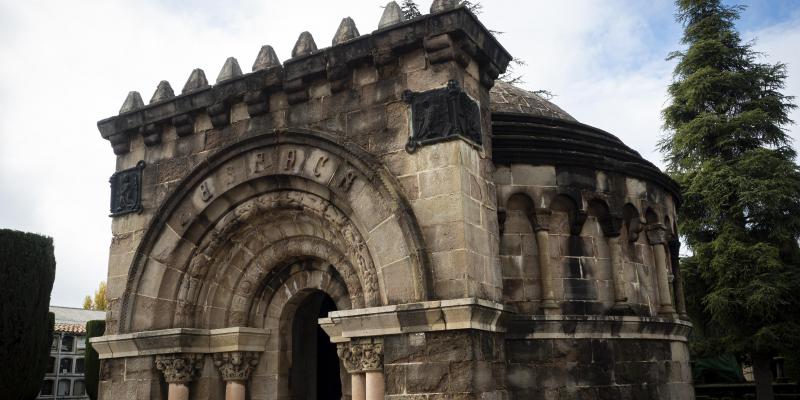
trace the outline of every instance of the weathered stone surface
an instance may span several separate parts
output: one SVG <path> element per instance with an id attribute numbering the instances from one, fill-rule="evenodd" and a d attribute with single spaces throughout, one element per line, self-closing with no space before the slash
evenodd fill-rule
<path id="1" fill-rule="evenodd" d="M 459 0 L 434 0 L 430 8 L 430 13 L 435 13 L 444 11 L 452 9 L 458 7 L 459 3 Z"/>
<path id="2" fill-rule="evenodd" d="M 237 60 L 233 57 L 226 58 L 226 60 L 217 77 L 216 82 L 218 83 L 233 79 L 242 76 L 242 71 L 239 65 Z"/>
<path id="3" fill-rule="evenodd" d="M 692 399 L 686 340 L 691 325 L 675 318 L 658 318 L 657 262 L 673 267 L 677 250 L 664 241 L 674 241 L 677 198 L 671 182 L 615 136 L 579 123 L 536 94 L 493 84 L 511 57 L 459 2 L 435 1 L 432 14 L 405 22 L 396 2 L 387 6 L 378 30 L 360 37 L 352 19 L 344 18 L 330 48 L 318 50 L 309 33 L 302 34 L 289 60 L 282 64 L 270 46 L 262 47 L 250 73 L 243 74 L 234 59 L 227 60 L 216 85 L 209 86 L 202 70 L 194 70 L 179 97 L 163 91 L 146 107 L 138 95 L 130 95 L 122 114 L 97 123 L 116 153 L 118 172 L 146 160 L 141 179 L 141 212 L 113 217 L 109 267 L 108 336 L 96 343 L 113 368 L 101 383 L 101 398 L 162 398 L 168 390 L 154 359 L 169 356 L 183 372 L 199 353 L 206 363 L 190 370 L 189 398 L 219 399 L 227 390 L 241 390 L 254 400 L 274 399 L 283 387 L 286 398 L 305 398 L 295 381 L 310 391 L 318 382 L 314 361 L 346 362 L 339 372 L 344 398 L 352 397 L 360 378 L 373 381 L 381 370 L 387 399 L 478 399 L 551 398 Z M 403 99 L 403 92 L 440 91 L 445 95 L 435 108 L 423 100 L 411 108 Z M 229 329 L 259 329 L 264 339 L 254 345 Z M 351 350 L 311 356 L 307 349 L 323 349 L 329 340 Z M 458 106 L 459 97 L 475 106 L 473 124 L 462 124 L 466 111 Z M 422 131 L 424 137 L 412 154 L 404 150 L 409 138 Z M 317 340 L 318 324 L 328 335 Z"/>
<path id="4" fill-rule="evenodd" d="M 312 35 L 307 31 L 303 31 L 300 35 L 294 46 L 291 54 L 293 58 L 308 55 L 318 50 L 315 42 Z"/>
<path id="5" fill-rule="evenodd" d="M 378 25 L 378 29 L 382 29 L 390 26 L 398 24 L 402 22 L 403 16 L 402 10 L 396 1 L 390 1 L 385 7 Z"/>
<path id="6" fill-rule="evenodd" d="M 128 93 L 128 94 L 124 102 L 119 111 L 120 114 L 126 113 L 140 109 L 144 107 L 144 104 L 140 94 L 136 91 L 132 91 Z"/>
<path id="7" fill-rule="evenodd" d="M 272 46 L 268 45 L 261 46 L 261 48 L 252 67 L 252 71 L 256 71 L 263 70 L 281 65 L 280 61 L 275 52 Z"/>
<path id="8" fill-rule="evenodd" d="M 197 68 L 192 71 L 184 86 L 183 85 L 182 94 L 186 94 L 194 91 L 204 89 L 209 87 L 209 84 L 204 72 L 202 69 Z"/>
<path id="9" fill-rule="evenodd" d="M 156 103 L 170 99 L 174 97 L 174 92 L 168 81 L 162 80 L 158 85 L 156 90 L 151 98 L 149 103 L 152 104 Z"/>
<path id="10" fill-rule="evenodd" d="M 339 27 L 336 32 L 332 41 L 332 43 L 334 46 L 345 42 L 361 36 L 352 18 L 346 16 L 341 22 Z"/>

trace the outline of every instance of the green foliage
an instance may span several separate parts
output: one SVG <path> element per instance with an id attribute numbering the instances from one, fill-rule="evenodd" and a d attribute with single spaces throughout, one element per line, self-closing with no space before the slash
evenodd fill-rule
<path id="1" fill-rule="evenodd" d="M 97 352 L 90 343 L 89 338 L 101 336 L 104 334 L 106 324 L 104 320 L 92 320 L 87 322 L 86 327 L 86 341 L 84 378 L 87 394 L 91 400 L 96 400 L 98 397 L 98 390 L 100 367 L 100 363 Z"/>
<path id="2" fill-rule="evenodd" d="M 795 154 L 785 129 L 791 122 L 788 115 L 795 106 L 791 98 L 780 93 L 786 77 L 786 65 L 761 63 L 751 44 L 743 43 L 734 25 L 742 8 L 724 6 L 720 0 L 679 0 L 677 18 L 685 27 L 683 42 L 689 48 L 669 56 L 678 60 L 674 82 L 668 87 L 673 102 L 662 111 L 668 134 L 659 144 L 668 164 L 668 172 L 680 184 L 684 201 L 679 215 L 681 232 L 694 255 L 682 260 L 681 269 L 685 284 L 687 310 L 696 325 L 694 354 L 718 354 L 722 348 L 741 354 L 753 352 L 775 354 L 783 350 L 796 349 L 800 338 L 796 333 L 800 325 L 800 251 L 800 170 L 794 161 Z"/>
<path id="3" fill-rule="evenodd" d="M 419 10 L 418 6 L 415 1 L 411 0 L 404 0 L 401 5 L 401 9 L 403 13 L 404 20 L 409 20 L 420 16 L 423 14 Z"/>
<path id="4" fill-rule="evenodd" d="M 49 309 L 50 296 L 55 275 L 55 263 L 53 243 L 51 238 L 29 233 L 2 229 L 0 233 L 0 358 L 6 367 L 0 377 L 0 392 L 5 399 L 32 399 L 36 397 L 41 387 L 46 368 L 49 362 L 49 354 L 52 337 L 53 321 Z"/>

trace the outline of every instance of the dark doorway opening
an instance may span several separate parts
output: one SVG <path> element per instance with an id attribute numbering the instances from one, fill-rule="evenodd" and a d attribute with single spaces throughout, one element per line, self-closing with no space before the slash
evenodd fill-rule
<path id="1" fill-rule="evenodd" d="M 298 306 L 293 323 L 292 336 L 292 361 L 290 373 L 290 387 L 293 400 L 333 400 L 342 398 L 342 388 L 340 376 L 340 366 L 335 344 L 331 343 L 329 337 L 319 326 L 317 322 L 318 318 L 326 317 L 330 311 L 336 311 L 336 306 L 333 300 L 325 293 L 317 291 L 308 295 Z"/>

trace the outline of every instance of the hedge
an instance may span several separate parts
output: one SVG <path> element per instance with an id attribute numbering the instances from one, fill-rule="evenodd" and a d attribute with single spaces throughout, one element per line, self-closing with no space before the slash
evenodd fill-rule
<path id="1" fill-rule="evenodd" d="M 5 367 L 0 374 L 0 392 L 5 400 L 23 400 L 34 399 L 41 389 L 45 372 L 49 363 L 49 356 L 52 339 L 52 318 L 49 313 L 50 296 L 55 276 L 55 263 L 53 242 L 51 238 L 35 234 L 4 229 L 0 229 L 0 359 Z"/>
<path id="2" fill-rule="evenodd" d="M 105 329 L 105 320 L 92 320 L 87 322 L 86 327 L 86 336 L 85 365 L 84 378 L 87 395 L 93 400 L 97 400 L 100 367 L 98 354 L 91 344 L 89 339 L 93 337 L 103 336 Z"/>

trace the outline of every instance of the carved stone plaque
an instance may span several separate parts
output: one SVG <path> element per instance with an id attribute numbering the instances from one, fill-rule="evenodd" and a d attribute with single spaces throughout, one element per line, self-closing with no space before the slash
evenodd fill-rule
<path id="1" fill-rule="evenodd" d="M 417 93 L 409 91 L 404 92 L 404 100 L 411 105 L 411 125 L 412 133 L 406 146 L 406 150 L 411 153 L 423 145 L 448 140 L 459 137 L 477 145 L 482 145 L 480 118 L 480 110 L 476 101 L 466 94 L 456 81 L 451 80 L 445 88 L 438 89 Z"/>
<path id="2" fill-rule="evenodd" d="M 145 166 L 145 161 L 139 161 L 135 167 L 117 172 L 112 175 L 110 179 L 111 188 L 110 211 L 112 217 L 132 213 L 138 213 L 142 211 L 141 196 L 141 189 L 142 171 Z"/>

